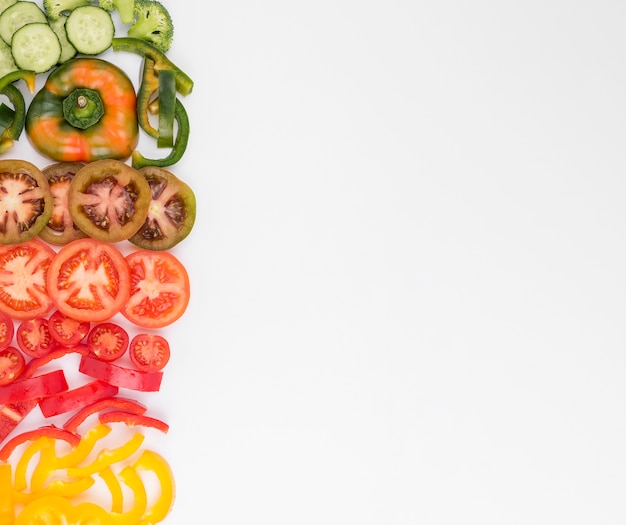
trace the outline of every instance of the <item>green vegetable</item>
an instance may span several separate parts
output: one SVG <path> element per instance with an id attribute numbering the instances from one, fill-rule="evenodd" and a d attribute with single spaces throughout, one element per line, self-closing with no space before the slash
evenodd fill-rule
<path id="1" fill-rule="evenodd" d="M 56 19 L 60 17 L 63 12 L 71 11 L 76 8 L 82 6 L 90 5 L 90 0 L 43 0 L 43 4 L 46 14 L 51 19 Z"/>
<path id="2" fill-rule="evenodd" d="M 122 24 L 129 24 L 133 23 L 134 19 L 134 0 L 99 0 L 99 6 L 104 9 L 108 11 L 113 11 L 118 10 Z"/>
<path id="3" fill-rule="evenodd" d="M 31 70 L 37 73 L 41 73 L 49 70 L 58 63 L 61 53 L 61 46 L 58 38 L 50 26 L 46 23 L 29 23 L 17 30 L 13 35 L 11 49 L 14 60 L 19 69 Z"/>
<path id="4" fill-rule="evenodd" d="M 68 40 L 76 50 L 80 53 L 88 55 L 96 55 L 101 53 L 110 47 L 115 32 L 115 28 L 110 14 L 105 10 L 96 6 L 84 6 L 74 9 L 69 15 L 65 24 L 65 28 Z"/>
<path id="5" fill-rule="evenodd" d="M 68 17 L 62 14 L 58 18 L 49 20 L 49 24 L 50 26 L 57 36 L 61 45 L 61 55 L 59 59 L 60 64 L 69 60 L 76 55 L 77 51 L 67 38 L 67 33 L 65 28 L 65 24 Z"/>
<path id="6" fill-rule="evenodd" d="M 166 8 L 157 0 L 135 0 L 134 8 L 135 22 L 128 30 L 128 37 L 137 38 L 148 41 L 160 50 L 164 52 L 170 48 L 173 38 L 174 29 L 172 20 L 170 15 Z"/>
<path id="7" fill-rule="evenodd" d="M 154 62 L 148 58 L 145 58 L 143 64 L 143 71 L 141 77 L 141 83 L 137 95 L 137 113 L 139 126 L 150 136 L 156 139 L 158 136 L 158 131 L 151 123 L 149 117 L 149 105 L 158 92 L 159 80 L 158 74 L 154 68 Z"/>
<path id="8" fill-rule="evenodd" d="M 174 72 L 171 70 L 164 70 L 158 73 L 159 84 L 158 99 L 158 126 L 157 147 L 162 148 L 172 147 L 174 144 L 174 130 L 175 112 L 176 96 Z"/>
<path id="9" fill-rule="evenodd" d="M 6 9 L 0 14 L 0 37 L 9 45 L 11 45 L 13 36 L 15 32 L 26 24 L 35 23 L 47 23 L 47 17 L 44 11 L 38 5 L 33 2 L 21 0 L 17 2 Z"/>
<path id="10" fill-rule="evenodd" d="M 13 142 L 19 138 L 24 128 L 26 112 L 26 105 L 21 91 L 12 84 L 8 84 L 0 93 L 6 96 L 14 107 L 13 111 L 4 104 L 2 106 L 12 112 L 12 118 L 0 136 L 0 153 L 5 152 L 13 146 Z M 10 113 L 3 109 L 4 116 L 8 116 Z"/>

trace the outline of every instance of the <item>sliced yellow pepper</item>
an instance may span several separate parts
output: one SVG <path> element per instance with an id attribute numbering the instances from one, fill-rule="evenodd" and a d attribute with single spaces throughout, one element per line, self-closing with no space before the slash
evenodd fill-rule
<path id="1" fill-rule="evenodd" d="M 167 461 L 160 455 L 153 451 L 145 450 L 134 464 L 134 468 L 140 471 L 151 471 L 156 475 L 161 487 L 161 493 L 158 499 L 152 507 L 143 515 L 143 519 L 148 522 L 154 524 L 163 520 L 169 513 L 173 504 L 175 496 L 175 487 L 173 474 Z"/>
<path id="2" fill-rule="evenodd" d="M 123 513 L 123 492 L 117 476 L 116 476 L 109 466 L 98 473 L 107 486 L 111 494 L 111 513 Z"/>
<path id="3" fill-rule="evenodd" d="M 67 468 L 74 467 L 84 460 L 91 452 L 99 440 L 108 434 L 112 430 L 109 426 L 102 424 L 97 424 L 88 431 L 81 439 L 78 445 L 71 450 L 68 454 L 57 459 L 57 469 Z"/>
<path id="4" fill-rule="evenodd" d="M 123 445 L 114 449 L 103 449 L 92 463 L 83 467 L 68 468 L 67 472 L 70 477 L 79 477 L 88 476 L 92 474 L 100 472 L 111 465 L 126 459 L 139 449 L 145 437 L 140 433 L 136 433 Z"/>
<path id="5" fill-rule="evenodd" d="M 28 466 L 33 456 L 44 449 L 52 446 L 52 442 L 47 436 L 43 436 L 30 443 L 28 446 L 23 452 L 15 468 L 13 488 L 18 491 L 21 491 L 26 489 L 28 485 L 27 478 L 26 480 Z"/>
<path id="6" fill-rule="evenodd" d="M 81 503 L 75 506 L 70 501 L 63 497 L 59 496 L 45 496 L 37 499 L 26 505 L 18 515 L 15 521 L 15 525 L 65 525 L 69 524 L 76 525 L 115 525 L 115 519 L 101 507 L 91 503 Z"/>
<path id="7" fill-rule="evenodd" d="M 117 520 L 118 525 L 136 525 L 145 513 L 147 505 L 147 496 L 144 484 L 136 469 L 130 466 L 126 466 L 120 473 L 120 477 L 128 487 L 132 490 L 134 498 L 133 508 L 129 511 L 120 515 Z"/>
<path id="8" fill-rule="evenodd" d="M 51 482 L 49 486 L 38 492 L 30 493 L 15 491 L 13 494 L 15 501 L 24 504 L 31 502 L 44 497 L 57 496 L 66 498 L 70 498 L 81 494 L 89 489 L 95 482 L 93 478 L 89 477 L 84 477 L 74 481 L 58 480 Z"/>
<path id="9" fill-rule="evenodd" d="M 8 463 L 0 463 L 0 525 L 12 525 L 14 521 L 14 506 L 12 491 L 12 466 Z"/>

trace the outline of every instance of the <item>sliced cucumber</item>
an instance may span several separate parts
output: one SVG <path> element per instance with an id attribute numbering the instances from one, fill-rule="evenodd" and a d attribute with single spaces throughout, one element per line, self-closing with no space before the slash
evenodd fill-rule
<path id="1" fill-rule="evenodd" d="M 0 13 L 1 13 L 9 7 L 17 2 L 19 0 L 0 0 Z"/>
<path id="2" fill-rule="evenodd" d="M 71 11 L 65 23 L 65 28 L 69 42 L 73 45 L 78 52 L 87 55 L 95 55 L 103 52 L 111 46 L 115 31 L 114 24 L 110 14 L 105 10 L 96 6 L 82 6 Z"/>
<path id="3" fill-rule="evenodd" d="M 13 35 L 17 30 L 26 25 L 32 23 L 47 23 L 47 18 L 44 12 L 38 5 L 33 2 L 21 0 L 15 3 L 4 10 L 0 15 L 0 36 L 7 44 L 11 45 Z"/>
<path id="4" fill-rule="evenodd" d="M 63 63 L 72 58 L 76 55 L 77 51 L 75 47 L 68 41 L 65 25 L 68 16 L 62 14 L 57 19 L 49 19 L 48 23 L 57 36 L 61 45 L 61 55 L 59 59 L 59 63 Z"/>
<path id="5" fill-rule="evenodd" d="M 36 73 L 41 73 L 47 71 L 57 64 L 61 55 L 61 45 L 57 36 L 52 29 L 47 23 L 32 23 L 24 26 L 17 30 L 13 37 L 11 47 L 13 57 L 18 68 L 33 71 Z"/>
<path id="6" fill-rule="evenodd" d="M 17 65 L 15 64 L 10 46 L 4 42 L 5 41 L 0 40 L 0 78 L 10 72 L 15 71 L 18 69 Z"/>

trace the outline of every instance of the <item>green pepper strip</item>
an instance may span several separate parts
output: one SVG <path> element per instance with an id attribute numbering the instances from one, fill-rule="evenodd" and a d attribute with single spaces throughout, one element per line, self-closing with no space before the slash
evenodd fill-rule
<path id="1" fill-rule="evenodd" d="M 138 122 L 141 128 L 150 136 L 156 139 L 158 136 L 158 130 L 149 122 L 149 112 L 148 108 L 152 98 L 158 91 L 159 84 L 158 75 L 154 68 L 154 61 L 146 57 L 144 60 L 141 82 L 137 95 L 137 106 Z"/>
<path id="2" fill-rule="evenodd" d="M 175 79 L 175 74 L 173 70 L 161 70 L 158 75 L 159 82 L 158 105 L 158 128 L 157 147 L 162 148 L 174 147 L 174 133 L 175 111 L 176 100 Z"/>
<path id="3" fill-rule="evenodd" d="M 126 37 L 115 37 L 112 41 L 112 49 L 115 51 L 122 51 L 131 52 L 142 56 L 148 58 L 154 62 L 154 69 L 157 73 L 163 70 L 175 70 L 176 90 L 184 96 L 191 93 L 194 85 L 193 80 L 170 60 L 164 53 L 148 42 L 138 38 Z"/>
<path id="4" fill-rule="evenodd" d="M 15 111 L 3 102 L 0 106 L 0 133 L 2 133 L 10 126 L 14 119 Z"/>
<path id="5" fill-rule="evenodd" d="M 26 107 L 23 95 L 19 89 L 11 83 L 19 79 L 24 79 L 30 92 L 34 92 L 35 84 L 35 75 L 32 71 L 19 70 L 10 73 L 0 78 L 0 93 L 7 97 L 14 108 L 11 123 L 7 125 L 0 135 L 0 153 L 4 153 L 12 147 L 15 140 L 19 139 L 24 127 L 26 115 Z"/>
<path id="6" fill-rule="evenodd" d="M 172 149 L 169 155 L 161 159 L 149 159 L 144 157 L 138 150 L 134 150 L 132 154 L 132 167 L 136 169 L 146 166 L 150 166 L 165 167 L 170 166 L 178 162 L 183 155 L 186 149 L 189 137 L 189 131 L 190 129 L 188 115 L 182 103 L 177 98 L 175 108 L 175 119 L 178 126 L 177 135 Z"/>

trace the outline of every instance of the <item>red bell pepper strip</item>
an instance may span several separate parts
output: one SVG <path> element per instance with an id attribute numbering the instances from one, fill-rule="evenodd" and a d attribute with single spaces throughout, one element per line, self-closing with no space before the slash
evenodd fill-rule
<path id="1" fill-rule="evenodd" d="M 76 433 L 78 428 L 90 415 L 109 409 L 115 409 L 133 414 L 144 414 L 147 408 L 134 400 L 118 397 L 112 397 L 103 399 L 89 405 L 80 410 L 64 423 L 62 427 L 69 431 Z"/>
<path id="2" fill-rule="evenodd" d="M 48 426 L 43 426 L 33 430 L 22 433 L 9 440 L 0 450 L 0 461 L 7 461 L 14 449 L 20 445 L 28 441 L 35 440 L 43 436 L 48 437 L 52 439 L 65 441 L 74 447 L 77 446 L 80 441 L 80 437 L 77 435 L 64 429 L 52 425 Z"/>
<path id="3" fill-rule="evenodd" d="M 94 378 L 122 388 L 126 388 L 138 391 L 158 391 L 162 380 L 162 372 L 145 372 L 123 367 L 88 356 L 82 356 L 79 367 L 79 371 Z"/>
<path id="4" fill-rule="evenodd" d="M 23 401 L 25 402 L 10 403 L 0 407 L 0 443 L 2 443 L 6 438 L 17 426 L 37 405 L 37 399 Z"/>
<path id="5" fill-rule="evenodd" d="M 19 380 L 0 388 L 0 403 L 5 404 L 38 399 L 67 390 L 68 386 L 65 376 L 62 370 L 55 370 L 55 371 L 35 377 Z"/>
<path id="6" fill-rule="evenodd" d="M 108 383 L 96 380 L 80 387 L 53 395 L 40 400 L 39 405 L 43 415 L 46 417 L 51 417 L 68 412 L 81 409 L 101 399 L 108 398 L 117 394 L 119 388 Z"/>
<path id="7" fill-rule="evenodd" d="M 110 411 L 99 414 L 99 419 L 100 423 L 105 424 L 119 422 L 124 422 L 128 427 L 141 426 L 154 428 L 166 434 L 169 429 L 169 425 L 159 419 L 147 416 L 129 413 L 122 411 Z"/>
<path id="8" fill-rule="evenodd" d="M 71 353 L 77 353 L 81 355 L 89 355 L 89 348 L 83 344 L 82 344 L 71 347 L 57 347 L 45 356 L 31 359 L 27 364 L 23 374 L 23 378 L 29 378 L 34 376 L 38 369 L 56 359 L 61 358 Z"/>

